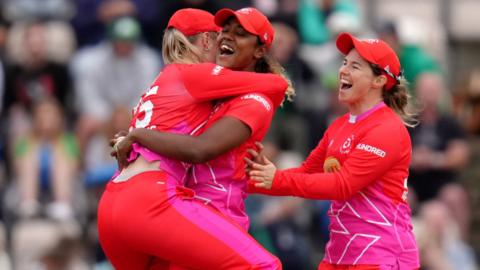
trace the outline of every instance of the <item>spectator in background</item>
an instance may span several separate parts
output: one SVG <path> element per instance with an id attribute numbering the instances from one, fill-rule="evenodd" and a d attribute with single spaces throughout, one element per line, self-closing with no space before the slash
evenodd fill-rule
<path id="1" fill-rule="evenodd" d="M 117 17 L 126 16 L 134 16 L 137 14 L 137 10 L 132 1 L 128 0 L 77 0 L 75 3 L 77 11 L 71 22 L 75 30 L 79 48 L 91 45 L 95 45 L 104 40 L 106 35 L 104 26 L 108 24 Z"/>
<path id="2" fill-rule="evenodd" d="M 285 103 L 276 113 L 268 134 L 268 140 L 278 146 L 280 151 L 288 151 L 293 154 L 300 155 L 300 159 L 308 153 L 309 145 L 309 123 L 300 115 L 301 105 L 290 103 Z M 290 78 L 297 88 L 302 89 L 298 92 L 314 92 L 309 88 L 313 88 L 315 80 L 313 72 L 309 66 L 304 61 L 298 57 L 297 50 L 299 43 L 298 36 L 295 30 L 286 24 L 282 23 L 273 23 L 273 25 L 276 35 L 271 48 L 271 56 L 275 59 L 282 65 Z"/>
<path id="3" fill-rule="evenodd" d="M 111 157 L 109 153 L 111 149 L 109 145 L 110 139 L 114 137 L 114 135 L 121 131 L 128 130 L 131 117 L 131 111 L 124 107 L 118 107 L 113 110 L 110 117 L 102 127 L 100 133 L 92 139 L 85 152 L 85 164 L 84 168 L 85 172 L 85 180 L 87 185 L 91 187 L 99 186 L 103 188 L 104 184 L 109 180 L 118 168 L 116 160 Z M 97 200 L 101 197 L 99 194 Z M 92 209 L 98 209 L 96 207 Z"/>
<path id="4" fill-rule="evenodd" d="M 62 20 L 66 21 L 73 17 L 74 13 L 75 13 L 74 0 L 44 0 L 40 1 L 36 0 L 3 0 L 1 6 L 4 11 L 5 16 L 10 22 L 34 19 L 47 19 Z"/>
<path id="5" fill-rule="evenodd" d="M 425 51 L 425 49 L 418 44 L 411 42 L 407 44 L 402 44 L 395 22 L 384 22 L 379 24 L 376 30 L 379 38 L 386 41 L 397 53 L 403 68 L 404 68 L 403 75 L 411 85 L 411 89 L 415 90 L 415 87 L 418 76 L 426 72 L 440 72 L 440 67 L 437 61 Z"/>
<path id="6" fill-rule="evenodd" d="M 141 40 L 141 31 L 138 23 L 133 17 L 122 17 L 114 20 L 107 27 L 108 39 L 96 46 L 79 51 L 72 63 L 72 69 L 75 86 L 75 92 L 77 99 L 79 118 L 76 129 L 81 152 L 85 150 L 91 138 L 100 131 L 102 126 L 109 120 L 114 109 L 120 106 L 133 107 L 160 70 L 161 64 L 160 56 L 155 51 L 144 44 Z"/>
<path id="7" fill-rule="evenodd" d="M 69 99 L 71 88 L 71 79 L 66 65 L 61 62 L 57 62 L 53 60 L 55 54 L 52 50 L 53 41 L 56 40 L 52 34 L 52 24 L 41 21 L 30 22 L 14 24 L 10 32 L 7 47 L 7 56 L 10 64 L 6 67 L 6 77 L 5 109 L 8 114 L 10 124 L 9 129 L 9 138 L 13 139 L 13 142 L 29 128 L 30 122 L 28 115 L 31 113 L 31 105 L 46 97 L 52 97 L 58 100 L 63 108 L 72 108 L 69 105 Z M 64 44 L 63 48 L 54 48 L 58 51 L 64 50 L 65 55 L 57 58 L 61 58 L 68 59 L 69 55 L 68 51 L 73 50 L 73 45 L 67 34 L 63 36 L 61 31 L 59 38 L 70 42 L 70 48 Z M 71 116 L 72 112 L 67 110 L 66 113 Z"/>
<path id="8" fill-rule="evenodd" d="M 419 215 L 414 221 L 414 230 L 419 248 L 422 265 L 425 269 L 438 270 L 452 270 L 456 269 L 469 270 L 477 270 L 474 253 L 472 249 L 462 238 L 457 224 L 452 218 L 452 213 L 442 202 L 435 200 L 426 203 L 420 207 Z"/>
<path id="9" fill-rule="evenodd" d="M 353 17 L 358 19 L 360 15 L 358 4 L 354 1 L 350 0 L 300 0 L 300 4 L 298 10 L 298 21 L 299 31 L 302 42 L 312 45 L 320 45 L 331 40 L 333 36 L 327 26 L 328 17 L 338 12 L 346 13 Z"/>
<path id="10" fill-rule="evenodd" d="M 455 105 L 454 107 L 458 118 L 463 120 L 464 126 L 467 132 L 471 135 L 480 136 L 480 69 L 478 68 L 471 71 L 471 72 L 456 92 L 455 95 Z"/>
<path id="11" fill-rule="evenodd" d="M 297 32 L 298 32 L 298 15 L 297 13 L 300 1 L 298 0 L 253 0 L 255 6 L 270 18 L 271 21 L 276 22 L 280 22 L 286 24 Z"/>
<path id="12" fill-rule="evenodd" d="M 466 167 L 468 160 L 469 152 L 464 130 L 454 116 L 446 110 L 442 110 L 442 104 L 449 100 L 443 81 L 439 74 L 431 73 L 425 73 L 417 79 L 416 91 L 421 109 L 419 116 L 420 124 L 415 128 L 409 130 L 412 138 L 412 157 L 410 169 L 409 184 L 413 189 L 420 202 L 436 198 L 444 201 L 452 212 L 454 219 L 459 225 L 462 237 L 467 236 L 470 219 L 470 211 L 466 192 L 457 181 L 457 173 Z"/>
<path id="13" fill-rule="evenodd" d="M 65 130 L 64 117 L 60 103 L 53 98 L 45 98 L 35 103 L 32 111 L 33 121 L 33 127 L 29 134 L 19 139 L 15 146 L 14 162 L 15 166 L 14 173 L 19 192 L 19 202 L 18 213 L 20 217 L 29 218 L 39 214 L 43 207 L 41 203 L 43 191 L 50 190 L 51 194 L 44 210 L 49 217 L 59 220 L 71 220 L 74 216 L 73 205 L 73 188 L 77 175 L 77 167 L 79 158 L 77 146 L 74 137 Z"/>
<path id="14" fill-rule="evenodd" d="M 246 202 L 247 213 L 251 218 L 251 226 L 248 232 L 267 249 L 279 257 L 281 261 L 284 270 L 294 270 L 313 269 L 311 258 L 314 254 L 309 241 L 308 230 L 310 224 L 311 212 L 310 203 L 301 198 L 291 197 L 268 197 L 252 194 L 247 197 Z M 262 152 L 267 158 L 271 160 L 280 168 L 284 169 L 300 165 L 303 157 L 294 153 L 282 151 L 274 144 L 266 141 Z"/>

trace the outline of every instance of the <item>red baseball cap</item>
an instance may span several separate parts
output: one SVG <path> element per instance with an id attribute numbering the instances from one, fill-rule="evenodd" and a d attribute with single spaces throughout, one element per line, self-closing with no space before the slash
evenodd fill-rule
<path id="1" fill-rule="evenodd" d="M 223 26 L 227 19 L 234 15 L 237 18 L 239 22 L 245 30 L 254 35 L 258 36 L 262 43 L 266 44 L 269 48 L 274 38 L 274 30 L 271 24 L 266 16 L 256 9 L 252 7 L 247 7 L 235 11 L 227 8 L 219 10 L 215 15 L 215 23 L 219 26 Z"/>
<path id="2" fill-rule="evenodd" d="M 177 11 L 173 14 L 168 23 L 167 29 L 174 28 L 182 32 L 185 36 L 189 36 L 204 32 L 217 32 L 222 29 L 214 23 L 214 16 L 210 13 L 206 11 L 198 9 L 190 8 L 185 8 Z"/>
<path id="3" fill-rule="evenodd" d="M 400 81 L 401 75 L 401 67 L 400 62 L 394 50 L 385 42 L 379 39 L 359 39 L 348 33 L 342 33 L 337 37 L 336 44 L 339 51 L 345 55 L 349 53 L 351 49 L 355 48 L 359 54 L 361 56 L 370 63 L 380 67 L 387 77 L 387 81 L 385 89 L 389 90 Z"/>

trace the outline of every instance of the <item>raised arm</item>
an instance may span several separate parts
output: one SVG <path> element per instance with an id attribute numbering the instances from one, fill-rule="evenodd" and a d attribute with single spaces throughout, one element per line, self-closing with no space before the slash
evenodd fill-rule
<path id="1" fill-rule="evenodd" d="M 240 71 L 235 71 L 216 65 L 209 63 L 202 63 L 204 64 L 186 65 L 180 68 L 181 76 L 186 88 L 193 97 L 200 101 L 207 101 L 242 95 L 253 92 L 262 93 L 268 96 L 277 107 L 281 102 L 285 95 L 285 91 L 288 86 L 287 83 L 281 76 L 269 73 L 260 73 Z"/>

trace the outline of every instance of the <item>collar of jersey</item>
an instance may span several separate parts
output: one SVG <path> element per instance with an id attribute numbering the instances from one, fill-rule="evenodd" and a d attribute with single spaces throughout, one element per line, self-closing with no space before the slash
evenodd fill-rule
<path id="1" fill-rule="evenodd" d="M 354 124 L 363 119 L 377 110 L 386 106 L 386 104 L 382 101 L 380 102 L 368 110 L 358 115 L 349 114 L 349 118 L 348 122 L 352 124 Z"/>

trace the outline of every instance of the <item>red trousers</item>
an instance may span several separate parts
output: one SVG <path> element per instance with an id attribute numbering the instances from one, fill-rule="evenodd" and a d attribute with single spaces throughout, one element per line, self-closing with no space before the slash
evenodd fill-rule
<path id="1" fill-rule="evenodd" d="M 280 260 L 269 253 L 242 229 L 215 210 L 178 193 L 175 179 L 171 179 L 168 174 L 157 171 L 151 171 L 138 174 L 127 181 L 119 183 L 109 182 L 100 201 L 98 211 L 98 226 L 100 243 L 106 255 L 116 270 L 171 269 L 170 265 L 180 268 L 197 269 L 281 269 Z"/>

